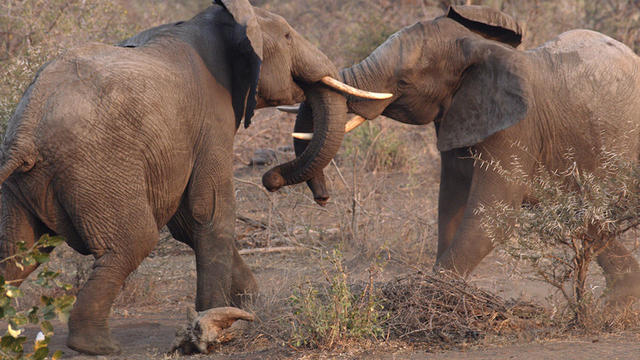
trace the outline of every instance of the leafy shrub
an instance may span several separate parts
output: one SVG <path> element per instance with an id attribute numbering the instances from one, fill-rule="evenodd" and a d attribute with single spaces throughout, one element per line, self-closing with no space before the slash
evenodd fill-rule
<path id="1" fill-rule="evenodd" d="M 13 285 L 20 281 L 7 281 L 0 275 L 0 318 L 8 323 L 8 330 L 0 340 L 0 359 L 45 359 L 49 354 L 48 344 L 53 334 L 53 326 L 49 321 L 56 317 L 65 323 L 75 301 L 75 296 L 65 294 L 57 296 L 41 296 L 40 301 L 41 306 L 34 306 L 26 310 L 18 310 L 17 301 L 22 295 L 21 290 Z M 49 250 L 65 241 L 60 237 L 51 237 L 44 234 L 32 247 L 27 248 L 24 242 L 18 243 L 18 250 L 15 255 L 1 260 L 0 264 L 12 261 L 19 267 L 32 266 L 38 264 L 46 264 L 49 259 L 48 252 L 42 252 L 45 248 Z M 61 282 L 58 278 L 60 273 L 49 270 L 45 265 L 40 270 L 33 282 L 43 289 L 58 288 L 68 292 L 72 286 Z M 35 338 L 33 353 L 24 354 L 24 347 L 27 337 L 22 335 L 23 327 L 28 324 L 39 325 L 43 338 Z M 51 358 L 58 359 L 62 356 L 62 351 L 57 351 Z"/>
<path id="2" fill-rule="evenodd" d="M 373 284 L 373 272 L 371 268 L 369 281 L 362 292 L 354 293 L 350 287 L 344 267 L 341 252 L 334 250 L 330 259 L 333 268 L 331 272 L 325 270 L 324 274 L 328 287 L 316 287 L 311 284 L 302 285 L 296 293 L 290 297 L 290 301 L 294 308 L 293 329 L 290 342 L 297 347 L 303 346 L 325 348 L 331 348 L 341 341 L 380 337 L 384 333 L 381 324 L 382 318 L 381 313 L 382 307 L 379 295 Z"/>
<path id="3" fill-rule="evenodd" d="M 640 225 L 640 166 L 615 153 L 604 151 L 597 161 L 598 167 L 593 171 L 579 170 L 571 153 L 565 156 L 569 166 L 563 171 L 551 172 L 541 167 L 533 178 L 524 177 L 516 165 L 516 170 L 505 170 L 498 164 L 489 164 L 476 157 L 481 163 L 501 173 L 508 181 L 517 182 L 529 189 L 536 202 L 515 208 L 502 202 L 487 204 L 476 210 L 477 214 L 483 215 L 483 228 L 492 240 L 514 259 L 523 260 L 532 267 L 534 276 L 558 289 L 567 301 L 579 324 L 585 325 L 589 318 L 593 303 L 586 286 L 589 267 L 595 257 L 604 250 L 609 243 L 625 232 Z"/>

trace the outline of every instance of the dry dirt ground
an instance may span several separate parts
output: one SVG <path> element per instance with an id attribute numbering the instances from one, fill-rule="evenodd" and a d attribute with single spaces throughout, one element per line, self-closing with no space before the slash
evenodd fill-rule
<path id="1" fill-rule="evenodd" d="M 409 127 L 380 118 L 373 127 L 348 136 L 337 160 L 326 169 L 333 200 L 324 208 L 315 205 L 305 184 L 273 194 L 265 193 L 259 179 L 268 166 L 249 166 L 255 150 L 266 148 L 273 149 L 277 162 L 291 158 L 289 133 L 294 120 L 273 110 L 262 110 L 249 130 L 240 130 L 236 142 L 236 196 L 238 205 L 237 248 L 246 249 L 283 246 L 298 247 L 296 251 L 244 255 L 245 259 L 256 275 L 261 289 L 262 304 L 254 309 L 258 318 L 256 326 L 265 326 L 264 318 L 277 316 L 278 307 L 270 306 L 285 300 L 306 280 L 321 282 L 331 249 L 341 249 L 350 281 L 366 280 L 368 268 L 374 263 L 383 269 L 375 280 L 384 281 L 416 269 L 430 269 L 435 256 L 436 241 L 436 212 L 439 175 L 439 156 L 435 147 L 432 127 Z M 333 358 L 346 359 L 603 359 L 640 359 L 640 332 L 632 332 L 548 339 L 531 336 L 520 339 L 489 337 L 472 344 L 461 344 L 453 349 L 440 350 L 394 341 L 352 346 L 332 353 L 294 349 L 276 335 L 266 335 L 246 341 L 239 340 L 221 348 L 218 353 L 194 358 L 229 359 Z M 174 337 L 175 330 L 186 322 L 186 307 L 193 306 L 195 295 L 195 263 L 191 249 L 172 240 L 167 232 L 163 232 L 157 248 L 130 277 L 114 307 L 111 318 L 113 336 L 122 344 L 123 354 L 104 359 L 177 359 L 183 357 L 166 354 Z M 549 287 L 528 279 L 526 273 L 496 253 L 485 259 L 470 279 L 472 283 L 504 298 L 516 298 L 533 301 L 555 312 L 561 302 Z M 63 245 L 54 252 L 50 266 L 61 271 L 64 279 L 79 287 L 88 274 L 92 259 L 82 257 Z M 88 359 L 64 346 L 67 330 L 64 324 L 56 321 L 52 350 L 62 349 L 67 359 Z M 38 290 L 25 283 L 24 306 L 36 302 Z M 593 269 L 592 289 L 597 293 L 604 282 L 598 269 Z M 395 151 L 396 161 L 384 161 L 384 154 Z M 259 311 L 272 311 L 266 315 Z"/>

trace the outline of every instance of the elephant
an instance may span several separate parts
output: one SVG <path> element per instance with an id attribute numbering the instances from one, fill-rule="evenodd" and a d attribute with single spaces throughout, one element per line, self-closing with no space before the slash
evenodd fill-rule
<path id="1" fill-rule="evenodd" d="M 347 103 L 342 92 L 351 88 L 337 82 L 338 71 L 328 58 L 293 29 L 282 17 L 252 6 L 247 0 L 220 0 L 189 20 L 153 27 L 115 46 L 93 43 L 70 50 L 40 68 L 9 120 L 0 155 L 1 212 L 0 225 L 0 259 L 15 255 L 20 241 L 30 246 L 45 233 L 64 236 L 68 245 L 81 254 L 95 257 L 92 273 L 80 291 L 69 318 L 68 347 L 86 354 L 109 354 L 121 351 L 112 337 L 107 323 L 111 307 L 125 280 L 158 243 L 158 231 L 166 224 L 174 237 L 195 250 L 197 277 L 196 311 L 231 305 L 241 306 L 243 295 L 257 291 L 255 278 L 234 247 L 235 203 L 233 187 L 233 139 L 243 119 L 247 127 L 256 108 L 306 100 L 318 107 L 318 151 L 302 155 L 277 174 L 288 182 L 308 180 L 329 163 L 341 143 Z M 4 279 L 18 284 L 38 266 L 23 266 L 12 261 L 3 263 L 0 271 Z"/>
<path id="2" fill-rule="evenodd" d="M 394 93 L 388 100 L 368 101 L 347 96 L 348 109 L 363 121 L 383 115 L 403 123 L 418 125 L 434 123 L 441 160 L 441 168 L 438 211 L 438 241 L 435 269 L 467 276 L 495 246 L 481 227 L 481 216 L 475 210 L 482 205 L 497 201 L 516 207 L 536 200 L 526 187 L 511 183 L 495 171 L 474 165 L 472 154 L 480 154 L 487 163 L 498 162 L 507 172 L 514 169 L 513 159 L 518 158 L 522 174 L 533 176 L 541 166 L 548 171 L 568 169 L 567 151 L 573 150 L 577 169 L 593 171 L 603 150 L 617 152 L 630 161 L 638 161 L 640 154 L 640 100 L 640 58 L 623 44 L 603 34 L 588 30 L 570 30 L 536 48 L 528 50 L 519 49 L 523 34 L 522 28 L 514 18 L 500 11 L 480 6 L 451 6 L 444 15 L 405 28 L 392 35 L 363 61 L 341 71 L 341 81 L 361 89 Z M 634 256 L 618 241 L 612 241 L 596 259 L 605 274 L 611 300 L 631 299 L 640 296 L 640 268 Z M 312 135 L 303 133 L 313 127 L 313 109 L 302 103 L 296 122 L 295 146 L 298 152 L 305 150 Z M 328 198 L 324 175 L 320 174 L 307 182 L 316 200 L 322 204 Z"/>

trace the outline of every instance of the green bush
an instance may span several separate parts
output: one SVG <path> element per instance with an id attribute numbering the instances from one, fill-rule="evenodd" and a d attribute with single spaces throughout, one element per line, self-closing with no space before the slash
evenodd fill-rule
<path id="1" fill-rule="evenodd" d="M 34 306 L 29 309 L 23 310 L 18 309 L 18 300 L 22 295 L 21 290 L 15 286 L 20 280 L 7 281 L 0 275 L 0 319 L 8 323 L 8 328 L 4 336 L 0 340 L 0 359 L 44 359 L 50 355 L 48 345 L 53 333 L 53 327 L 50 321 L 56 317 L 65 323 L 75 301 L 75 296 L 65 294 L 57 296 L 40 296 L 40 306 Z M 64 242 L 64 238 L 44 235 L 31 247 L 27 248 L 24 242 L 18 243 L 18 250 L 15 255 L 1 260 L 0 263 L 12 262 L 20 268 L 48 263 L 49 258 L 48 251 L 43 251 L 44 248 L 48 250 Z M 42 289 L 59 288 L 67 292 L 71 289 L 71 285 L 60 282 L 58 278 L 60 273 L 49 270 L 45 265 L 40 270 L 33 282 Z M 28 324 L 38 325 L 44 338 L 34 339 L 34 349 L 32 353 L 24 354 L 24 347 L 27 337 L 23 335 L 24 327 Z M 62 355 L 61 350 L 52 355 L 52 359 L 59 359 Z"/>
<path id="2" fill-rule="evenodd" d="M 368 338 L 375 339 L 383 335 L 381 310 L 383 310 L 380 297 L 373 284 L 373 270 L 370 270 L 370 279 L 364 290 L 356 293 L 350 287 L 343 263 L 342 254 L 338 251 L 334 250 L 330 259 L 332 266 L 332 271 L 325 271 L 325 277 L 328 287 L 317 287 L 310 284 L 302 285 L 296 293 L 290 297 L 290 301 L 294 308 L 293 327 L 291 338 L 292 345 L 298 347 L 331 348 L 343 341 L 360 340 Z"/>

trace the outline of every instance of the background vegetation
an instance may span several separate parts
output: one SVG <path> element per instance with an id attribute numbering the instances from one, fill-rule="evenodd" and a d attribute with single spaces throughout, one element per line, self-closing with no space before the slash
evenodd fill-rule
<path id="1" fill-rule="evenodd" d="M 258 344 L 266 338 L 276 343 L 325 348 L 360 339 L 387 339 L 391 330 L 407 335 L 417 330 L 406 324 L 424 324 L 421 314 L 428 310 L 443 315 L 435 323 L 451 326 L 446 332 L 428 340 L 456 343 L 481 339 L 483 334 L 502 334 L 505 324 L 519 323 L 507 304 L 455 282 L 455 289 L 443 294 L 441 282 L 424 276 L 406 278 L 381 288 L 369 280 L 373 270 L 377 282 L 417 269 L 430 269 L 435 254 L 436 216 L 439 176 L 439 159 L 432 126 L 414 127 L 379 118 L 348 136 L 338 157 L 326 170 L 332 198 L 326 208 L 316 207 L 304 183 L 270 195 L 263 190 L 259 180 L 265 168 L 247 166 L 257 149 L 272 148 L 278 161 L 290 159 L 292 117 L 267 109 L 259 112 L 251 128 L 239 131 L 236 140 L 236 191 L 238 206 L 238 247 L 249 252 L 257 248 L 287 247 L 304 250 L 301 255 L 247 259 L 260 278 L 264 293 L 255 303 L 255 313 L 261 314 L 249 343 Z M 392 33 L 415 22 L 440 15 L 451 2 L 491 5 L 515 16 L 526 29 L 523 48 L 533 48 L 567 29 L 588 28 L 608 34 L 640 52 L 640 2 L 628 0 L 304 0 L 252 0 L 253 4 L 280 14 L 296 29 L 342 67 L 360 61 Z M 211 3 L 207 0 L 137 0 L 4 0 L 0 4 L 0 131 L 4 128 L 18 100 L 40 66 L 71 47 L 93 40 L 112 44 L 143 29 L 165 22 L 187 19 Z M 190 250 L 177 244 L 164 232 L 158 248 L 129 279 L 114 309 L 114 316 L 128 317 L 148 310 L 156 314 L 161 306 L 193 305 L 195 268 Z M 74 284 L 73 289 L 57 288 L 44 290 L 45 296 L 73 296 L 90 272 L 92 259 L 81 257 L 62 245 L 53 254 L 49 267 L 61 283 Z M 22 302 L 13 304 L 18 311 L 37 306 L 43 289 L 36 283 L 22 285 Z M 388 298 L 404 300 L 402 317 L 393 317 L 384 310 L 394 306 Z M 529 275 L 532 268 L 513 259 L 500 259 L 502 263 Z M 427 299 L 440 308 L 418 308 Z M 590 289 L 597 289 L 604 281 L 596 276 Z M 534 306 L 527 316 L 544 318 Z M 444 309 L 456 309 L 454 321 Z M 454 300 L 462 298 L 466 300 L 462 305 Z M 418 287 L 422 292 L 407 291 Z"/>

